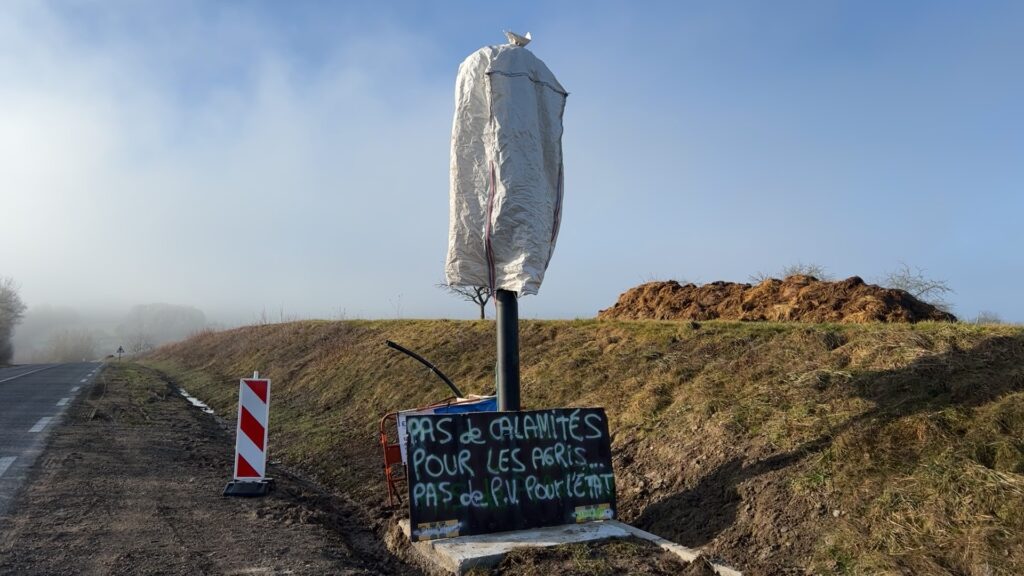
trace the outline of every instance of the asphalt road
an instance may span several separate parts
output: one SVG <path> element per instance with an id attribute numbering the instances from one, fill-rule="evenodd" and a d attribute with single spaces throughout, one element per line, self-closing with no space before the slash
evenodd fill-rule
<path id="1" fill-rule="evenodd" d="M 49 431 L 58 424 L 65 411 L 74 398 L 91 383 L 101 366 L 98 362 L 82 363 L 26 365 L 0 369 L 0 519 L 5 516 L 9 507 L 27 476 L 34 462 L 45 446 Z"/>

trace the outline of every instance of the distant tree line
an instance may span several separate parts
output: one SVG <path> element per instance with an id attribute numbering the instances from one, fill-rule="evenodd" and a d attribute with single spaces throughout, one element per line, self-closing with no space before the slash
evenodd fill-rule
<path id="1" fill-rule="evenodd" d="M 52 334 L 49 340 L 48 360 L 55 362 L 74 362 L 92 360 L 97 357 L 97 338 L 91 330 L 84 328 L 72 328 L 61 330 Z"/>
<path id="2" fill-rule="evenodd" d="M 17 348 L 17 359 L 29 362 L 54 362 L 79 361 L 83 358 L 92 359 L 113 353 L 120 346 L 129 354 L 143 353 L 167 342 L 180 340 L 207 328 L 205 313 L 193 307 L 158 303 L 134 306 L 126 314 L 95 313 L 81 312 L 73 308 L 47 305 L 35 306 L 27 311 L 14 339 L 14 344 Z"/>
<path id="3" fill-rule="evenodd" d="M 199 309 L 189 306 L 156 303 L 134 306 L 116 328 L 116 332 L 128 353 L 137 354 L 150 350 L 161 344 L 183 339 L 205 328 L 207 323 L 205 314 Z"/>

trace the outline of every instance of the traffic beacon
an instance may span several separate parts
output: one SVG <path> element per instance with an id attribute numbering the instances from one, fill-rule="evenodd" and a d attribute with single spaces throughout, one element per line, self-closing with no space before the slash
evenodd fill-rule
<path id="1" fill-rule="evenodd" d="M 263 496 L 272 488 L 273 480 L 266 477 L 267 450 L 269 410 L 271 380 L 259 377 L 259 372 L 254 372 L 253 377 L 240 379 L 240 384 L 233 480 L 225 487 L 223 496 Z"/>

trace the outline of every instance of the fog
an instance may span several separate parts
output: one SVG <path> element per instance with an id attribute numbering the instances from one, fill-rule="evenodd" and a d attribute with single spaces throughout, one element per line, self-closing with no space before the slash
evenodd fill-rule
<path id="1" fill-rule="evenodd" d="M 241 23 L 177 22 L 184 38 L 145 39 L 130 37 L 81 38 L 68 22 L 34 5 L 6 18 L 0 31 L 3 56 L 2 134 L 4 229 L 3 268 L 21 283 L 26 302 L 122 309 L 139 302 L 182 302 L 215 309 L 232 318 L 243 318 L 264 309 L 287 308 L 290 314 L 320 315 L 337 307 L 375 316 L 388 312 L 388 300 L 417 301 L 406 279 L 426 276 L 425 288 L 431 289 L 445 245 L 448 90 L 402 82 L 408 93 L 397 99 L 388 97 L 400 86 L 374 69 L 397 69 L 406 58 L 415 59 L 415 42 L 396 33 L 378 38 L 384 51 L 361 41 L 347 43 L 310 71 L 267 48 L 221 65 L 201 57 L 225 42 L 240 52 L 271 31 L 241 29 Z M 193 86 L 192 74 L 216 76 L 211 85 Z"/>
<path id="2" fill-rule="evenodd" d="M 204 328 L 292 318 L 475 317 L 475 307 L 439 291 L 447 240 L 448 162 L 454 77 L 460 59 L 484 44 L 502 42 L 502 28 L 534 32 L 532 48 L 567 86 L 565 204 L 561 238 L 540 294 L 520 304 L 523 318 L 591 317 L 614 302 L 619 293 L 647 278 L 737 280 L 799 261 L 823 264 L 834 276 L 860 275 L 871 282 L 904 261 L 950 283 L 954 311 L 965 318 L 990 309 L 1010 321 L 1024 321 L 1024 307 L 1014 289 L 1024 278 L 1017 250 L 1024 238 L 1016 221 L 1024 206 L 1020 192 L 1024 85 L 1012 56 L 1024 49 L 1021 9 L 1013 4 L 963 13 L 915 6 L 840 14 L 825 6 L 789 5 L 695 10 L 666 2 L 639 10 L 602 2 L 585 11 L 529 3 L 505 10 L 458 3 L 435 7 L 343 3 L 278 12 L 276 4 L 4 2 L 0 8 L 0 273 L 17 281 L 30 312 L 15 334 L 22 359 L 48 346 L 42 325 L 95 331 L 99 350 L 122 344 L 129 334 L 118 331 L 136 306 L 165 303 L 202 313 Z"/>

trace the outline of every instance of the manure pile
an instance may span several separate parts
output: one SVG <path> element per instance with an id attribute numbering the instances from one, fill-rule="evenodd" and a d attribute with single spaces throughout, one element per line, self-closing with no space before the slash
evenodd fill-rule
<path id="1" fill-rule="evenodd" d="M 682 285 L 675 281 L 645 283 L 623 293 L 613 307 L 599 312 L 598 317 L 604 319 L 649 320 L 704 320 L 823 322 L 852 323 L 887 322 L 912 323 L 922 321 L 957 321 L 954 316 L 916 298 L 905 291 L 868 284 L 856 276 L 837 282 L 823 281 L 807 275 L 793 275 L 782 280 L 768 279 L 756 285 L 718 281 L 700 286 L 692 284 Z"/>

